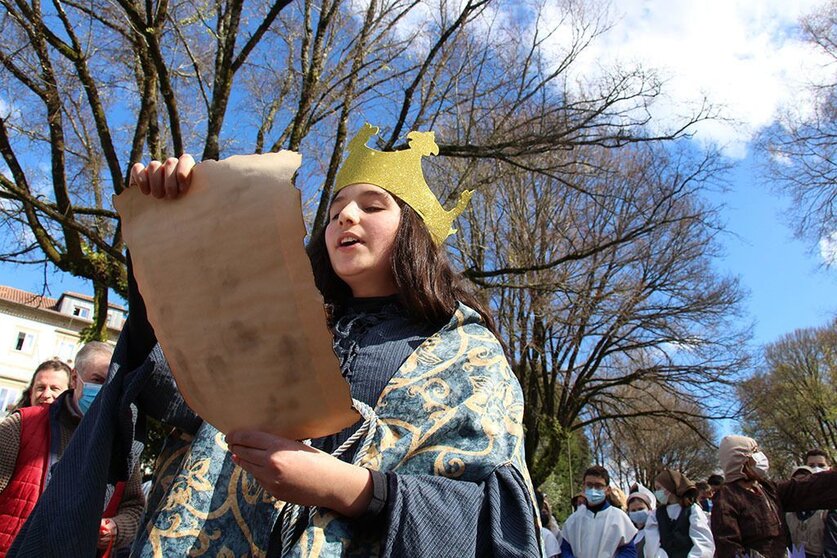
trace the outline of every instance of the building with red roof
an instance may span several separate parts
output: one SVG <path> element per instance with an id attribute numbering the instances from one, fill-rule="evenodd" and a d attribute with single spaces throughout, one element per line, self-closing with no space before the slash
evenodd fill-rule
<path id="1" fill-rule="evenodd" d="M 66 292 L 56 299 L 15 288 L 0 285 L 0 416 L 15 403 L 28 384 L 34 371 L 41 362 L 53 358 L 58 358 L 71 364 L 80 346 L 79 332 L 92 324 L 94 303 L 91 296 L 78 293 Z M 125 320 L 127 309 L 117 304 L 109 304 L 108 317 L 108 332 L 112 342 L 116 340 Z"/>

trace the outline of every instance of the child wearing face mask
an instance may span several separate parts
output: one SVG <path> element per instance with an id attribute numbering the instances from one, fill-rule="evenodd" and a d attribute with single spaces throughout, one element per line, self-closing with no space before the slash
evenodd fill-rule
<path id="1" fill-rule="evenodd" d="M 696 485 L 679 471 L 664 469 L 655 479 L 655 489 L 654 493 L 658 506 L 655 513 L 651 514 L 645 526 L 645 539 L 644 556 L 648 558 L 710 558 L 714 555 L 715 545 L 707 517 L 697 502 L 698 492 Z"/>
<path id="2" fill-rule="evenodd" d="M 634 526 L 639 530 L 634 540 L 638 557 L 644 556 L 645 540 L 645 529 L 649 516 L 653 513 L 654 507 L 654 503 L 651 497 L 646 493 L 638 490 L 629 494 L 627 501 L 628 514 Z"/>
<path id="3" fill-rule="evenodd" d="M 806 452 L 804 462 L 805 460 L 805 465 L 811 469 L 812 473 L 817 473 L 830 470 L 828 454 L 823 449 L 815 448 Z"/>
<path id="4" fill-rule="evenodd" d="M 775 482 L 768 479 L 769 461 L 753 438 L 731 435 L 723 439 L 720 446 L 720 461 L 724 472 L 725 482 L 715 495 L 711 521 L 711 527 L 716 546 L 715 556 L 719 558 L 732 558 L 745 555 L 769 558 L 784 558 L 787 554 L 785 513 L 817 509 L 832 509 L 837 507 L 837 472 L 833 471 L 810 475 L 806 478 Z"/>
<path id="5" fill-rule="evenodd" d="M 619 508 L 611 505 L 608 499 L 611 492 L 609 474 L 605 468 L 597 465 L 587 469 L 583 476 L 583 484 L 586 506 L 580 506 L 567 520 L 562 531 L 561 558 L 633 558 L 637 557 L 634 539 L 638 531 L 626 513 Z"/>

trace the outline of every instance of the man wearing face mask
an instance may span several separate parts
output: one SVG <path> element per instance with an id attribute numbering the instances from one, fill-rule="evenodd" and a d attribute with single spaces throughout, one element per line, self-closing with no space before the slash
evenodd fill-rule
<path id="1" fill-rule="evenodd" d="M 70 382 L 71 389 L 61 394 L 51 406 L 27 407 L 12 415 L 1 424 L 4 443 L 0 449 L 0 558 L 4 557 L 15 536 L 26 520 L 50 479 L 52 468 L 60 459 L 83 416 L 89 409 L 106 378 L 113 349 L 106 343 L 92 342 L 85 345 L 77 354 Z M 138 467 L 128 483 L 119 483 L 106 495 L 99 535 L 98 556 L 112 556 L 118 548 L 127 547 L 135 537 L 145 502 L 141 487 L 141 475 Z"/>
<path id="2" fill-rule="evenodd" d="M 821 512 L 825 514 L 824 531 L 822 545 L 822 556 L 825 558 L 837 558 L 837 508 Z M 831 470 L 829 455 L 823 449 L 815 448 L 806 452 L 804 461 L 812 474 L 820 473 Z M 798 512 L 795 516 L 800 517 L 804 514 L 809 514 L 814 512 Z M 810 553 L 806 548 L 806 555 Z"/>
<path id="3" fill-rule="evenodd" d="M 714 504 L 711 516 L 711 525 L 716 547 L 715 556 L 719 558 L 733 558 L 746 555 L 751 557 L 784 558 L 787 554 L 785 513 L 817 509 L 829 509 L 837 507 L 837 472 L 825 472 L 802 479 L 794 479 L 775 483 L 767 478 L 770 463 L 753 438 L 731 435 L 722 440 L 720 448 L 720 460 L 724 473 L 725 483 L 714 496 Z"/>
<path id="4" fill-rule="evenodd" d="M 567 520 L 562 531 L 561 558 L 636 558 L 636 549 L 634 543 L 637 530 L 626 513 L 608 502 L 610 478 L 606 469 L 597 465 L 587 469 L 583 476 L 584 495 L 587 501 L 586 506 L 580 506 Z"/>

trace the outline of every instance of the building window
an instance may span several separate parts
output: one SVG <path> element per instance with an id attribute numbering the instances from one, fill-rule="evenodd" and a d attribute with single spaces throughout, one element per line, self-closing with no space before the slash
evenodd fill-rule
<path id="1" fill-rule="evenodd" d="M 63 335 L 57 335 L 56 356 L 58 356 L 60 360 L 67 362 L 73 361 L 76 353 L 77 345 L 77 339 Z"/>
<path id="2" fill-rule="evenodd" d="M 21 395 L 21 391 L 17 389 L 5 387 L 1 387 L 0 390 L 0 416 L 6 415 L 17 402 Z"/>
<path id="3" fill-rule="evenodd" d="M 84 318 L 89 318 L 90 314 L 90 309 L 86 307 L 74 305 L 72 313 L 74 316 L 78 316 Z"/>
<path id="4" fill-rule="evenodd" d="M 35 335 L 31 333 L 25 332 L 18 332 L 17 338 L 15 344 L 15 350 L 26 353 L 31 353 L 34 343 Z"/>

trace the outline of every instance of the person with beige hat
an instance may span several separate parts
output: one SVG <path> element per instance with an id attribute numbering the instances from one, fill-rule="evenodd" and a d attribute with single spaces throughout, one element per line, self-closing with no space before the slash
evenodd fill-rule
<path id="1" fill-rule="evenodd" d="M 720 446 L 720 462 L 724 472 L 725 483 L 715 495 L 711 521 L 712 532 L 715 540 L 717 558 L 736 558 L 742 556 L 773 558 L 784 558 L 787 554 L 785 513 L 815 509 L 829 509 L 837 507 L 837 471 L 825 472 L 805 478 L 774 482 L 768 479 L 769 462 L 767 456 L 760 450 L 756 441 L 746 436 L 729 435 L 723 439 Z"/>

